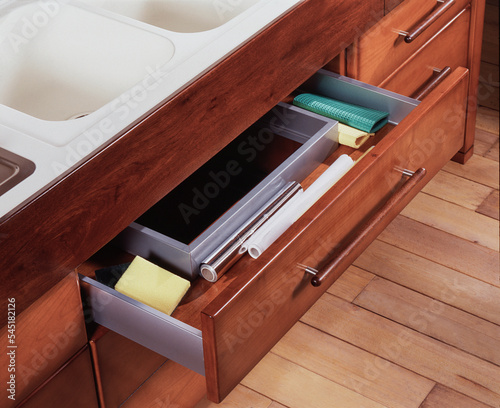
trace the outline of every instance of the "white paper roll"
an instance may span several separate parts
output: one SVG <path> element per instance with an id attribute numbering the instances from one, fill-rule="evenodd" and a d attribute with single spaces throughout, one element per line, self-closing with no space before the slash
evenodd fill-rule
<path id="1" fill-rule="evenodd" d="M 354 161 L 346 154 L 342 155 L 303 193 L 297 195 L 291 200 L 269 220 L 246 242 L 246 246 L 250 255 L 256 259 L 283 233 L 297 220 L 322 196 L 342 177 L 345 175 L 354 164 Z"/>
<path id="2" fill-rule="evenodd" d="M 351 157 L 345 154 L 343 154 L 305 191 L 297 205 L 294 222 L 299 218 L 334 185 L 350 170 L 355 163 Z"/>
<path id="3" fill-rule="evenodd" d="M 242 246 L 240 250 L 243 253 L 246 249 L 253 258 L 257 258 L 266 249 L 285 231 L 293 224 L 294 220 L 287 216 L 293 209 L 304 193 L 302 190 L 293 197 L 277 212 L 256 231 Z"/>

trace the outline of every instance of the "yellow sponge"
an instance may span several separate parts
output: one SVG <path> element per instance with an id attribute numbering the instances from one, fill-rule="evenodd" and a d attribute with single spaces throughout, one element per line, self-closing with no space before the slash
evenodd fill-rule
<path id="1" fill-rule="evenodd" d="M 339 143 L 356 149 L 360 147 L 369 137 L 374 135 L 374 133 L 370 133 L 357 129 L 351 127 L 341 123 L 338 124 L 339 138 Z"/>
<path id="2" fill-rule="evenodd" d="M 188 290 L 190 286 L 190 282 L 142 258 L 137 256 L 126 270 L 115 286 L 116 290 L 132 298 L 156 309 L 166 314 L 170 315 L 176 307 Z"/>

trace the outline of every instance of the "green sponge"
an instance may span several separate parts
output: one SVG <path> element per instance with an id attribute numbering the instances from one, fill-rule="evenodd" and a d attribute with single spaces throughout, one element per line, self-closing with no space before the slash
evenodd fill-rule
<path id="1" fill-rule="evenodd" d="M 190 282 L 140 257 L 135 257 L 115 286 L 115 290 L 156 309 L 166 314 L 170 315 L 187 292 L 190 286 Z"/>
<path id="2" fill-rule="evenodd" d="M 368 108 L 317 95 L 305 93 L 294 98 L 293 104 L 302 108 L 333 119 L 350 126 L 364 131 L 370 133 L 374 133 L 384 126 L 388 121 L 389 113 Z"/>

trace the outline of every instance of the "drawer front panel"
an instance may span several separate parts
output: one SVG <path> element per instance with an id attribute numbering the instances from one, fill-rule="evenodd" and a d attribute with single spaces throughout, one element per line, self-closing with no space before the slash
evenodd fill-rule
<path id="1" fill-rule="evenodd" d="M 360 37 L 348 51 L 347 66 L 348 75 L 364 82 L 378 86 L 405 61 L 448 23 L 468 4 L 470 0 L 456 0 L 452 6 L 411 43 L 404 42 L 404 36 L 398 33 L 407 33 L 411 31 L 426 19 L 441 4 L 435 0 L 406 0 L 368 31 Z"/>
<path id="2" fill-rule="evenodd" d="M 441 70 L 448 65 L 453 71 L 460 66 L 467 66 L 468 44 L 468 36 L 470 17 L 470 8 L 466 8 L 458 15 L 398 69 L 385 80 L 380 86 L 386 89 L 408 96 L 412 96 L 418 91 L 435 76 L 435 69 Z"/>
<path id="3" fill-rule="evenodd" d="M 327 263 L 336 250 L 351 240 L 360 226 L 387 200 L 404 179 L 400 169 L 415 170 L 424 166 L 428 173 L 402 204 L 406 204 L 462 146 L 468 71 L 461 68 L 454 72 L 393 130 L 361 161 L 284 234 L 257 260 L 243 259 L 234 266 L 231 272 L 239 277 L 202 312 L 202 324 L 208 397 L 212 400 L 220 402 L 326 290 L 343 271 L 338 271 L 319 287 L 311 286 L 311 276 L 301 268 L 300 264 L 319 269 Z M 369 245 L 368 240 L 350 254 L 348 261 L 352 262 Z M 400 208 L 396 208 L 388 222 L 395 216 Z"/>
<path id="4" fill-rule="evenodd" d="M 73 272 L 65 278 L 56 286 L 28 308 L 16 318 L 14 343 L 17 347 L 15 351 L 15 360 L 16 372 L 9 373 L 6 369 L 1 371 L 0 378 L 4 385 L 8 382 L 10 374 L 16 375 L 16 400 L 18 401 L 25 397 L 46 380 L 63 364 L 73 355 L 85 345 L 87 341 L 80 295 L 76 276 Z M 2 349 L 7 350 L 7 341 L 8 325 L 0 331 Z M 6 353 L 2 353 L 0 359 L 0 367 L 9 367 L 9 357 Z M 14 401 L 6 399 L 2 406 L 8 407 L 16 405 Z"/>

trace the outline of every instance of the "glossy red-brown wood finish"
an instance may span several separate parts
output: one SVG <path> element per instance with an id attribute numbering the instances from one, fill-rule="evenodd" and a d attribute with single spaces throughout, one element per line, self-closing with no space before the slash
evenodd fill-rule
<path id="1" fill-rule="evenodd" d="M 411 30 L 420 24 L 440 6 L 436 0 L 406 0 L 359 38 L 347 53 L 347 75 L 359 80 L 379 87 L 384 80 L 402 65 L 430 39 L 454 18 L 471 0 L 458 0 L 450 7 L 432 24 L 419 36 L 412 42 L 407 44 L 404 40 L 405 36 L 400 34 Z"/>
<path id="2" fill-rule="evenodd" d="M 406 61 L 380 84 L 382 88 L 418 99 L 420 95 L 428 85 L 434 83 L 442 73 L 435 72 L 436 69 L 442 70 L 447 66 L 454 70 L 460 66 L 467 67 L 467 60 L 469 35 L 470 7 L 467 6 L 421 48 Z M 449 46 L 454 43 L 454 47 Z"/>
<path id="3" fill-rule="evenodd" d="M 425 101 L 392 131 L 257 260 L 243 259 L 234 266 L 230 273 L 239 275 L 221 295 L 202 311 L 202 321 L 208 398 L 214 401 L 221 401 L 331 284 L 339 275 L 331 276 L 318 289 L 310 284 L 311 277 L 298 264 L 321 269 L 336 248 L 343 245 L 354 237 L 358 229 L 391 195 L 403 178 L 398 169 L 416 170 L 425 166 L 427 174 L 419 188 L 433 177 L 462 145 L 465 116 L 465 96 L 467 91 L 468 71 L 460 67 L 427 97 Z M 346 256 L 346 268 L 363 249 L 363 245 Z M 406 196 L 407 203 L 418 191 L 417 187 Z"/>
<path id="4" fill-rule="evenodd" d="M 481 55 L 482 35 L 484 20 L 485 0 L 458 0 L 439 18 L 425 30 L 423 34 L 411 44 L 404 43 L 402 35 L 398 37 L 397 33 L 409 30 L 416 24 L 425 20 L 425 16 L 441 7 L 439 3 L 433 0 L 385 0 L 386 12 L 393 11 L 357 40 L 347 50 L 347 75 L 365 82 L 384 87 L 389 77 L 397 75 L 397 71 L 407 65 L 413 65 L 415 58 L 411 56 L 432 36 L 469 3 L 471 7 L 470 20 L 470 30 L 463 27 L 464 31 L 443 48 L 439 50 L 427 50 L 423 52 L 428 60 L 432 57 L 429 53 L 435 53 L 435 58 L 442 60 L 448 56 L 453 60 L 459 52 L 467 53 L 467 61 L 459 63 L 470 70 L 466 131 L 462 148 L 452 159 L 464 164 L 473 154 L 477 105 L 478 99 L 482 96 L 477 94 Z M 418 78 L 414 75 L 409 81 L 412 87 Z M 467 45 L 462 44 L 464 35 L 467 36 Z M 438 69 L 444 66 L 433 66 Z M 451 63 L 447 64 L 453 67 Z"/>
<path id="5" fill-rule="evenodd" d="M 332 257 L 327 262 L 311 279 L 311 284 L 315 287 L 321 286 L 325 281 L 334 279 L 331 276 L 339 277 L 348 268 L 351 263 L 351 253 L 366 249 L 375 239 L 403 209 L 409 202 L 414 196 L 413 191 L 416 190 L 420 191 L 419 185 L 425 178 L 426 172 L 426 168 L 419 168 L 401 187 L 396 193 L 390 197 L 387 201 L 370 219 L 367 223 L 362 226 L 353 240 L 339 250 L 334 252 Z"/>
<path id="6" fill-rule="evenodd" d="M 93 377 L 93 369 L 88 348 L 86 346 L 73 357 L 44 384 L 18 406 L 25 408 L 70 408 L 99 408 Z"/>
<path id="7" fill-rule="evenodd" d="M 267 111 L 336 55 L 365 30 L 369 17 L 383 9 L 383 0 L 306 0 L 297 7 L 235 52 L 217 66 L 170 100 L 157 110 L 32 202 L 0 225 L 1 250 L 0 259 L 3 281 L 8 283 L 0 287 L 0 309 L 5 309 L 7 295 L 19 298 L 18 309 L 22 310 L 56 282 L 98 250 L 136 218 L 160 199 Z"/>
<path id="8" fill-rule="evenodd" d="M 95 367 L 96 383 L 101 407 L 118 407 L 165 362 L 166 358 L 112 331 L 102 328 L 92 336 L 89 342 L 93 362 Z"/>
<path id="9" fill-rule="evenodd" d="M 77 275 L 73 273 L 66 277 L 21 314 L 16 316 L 15 329 L 9 333 L 6 326 L 0 330 L 0 346 L 2 350 L 0 357 L 0 382 L 5 385 L 9 379 L 10 374 L 7 369 L 9 365 L 9 357 L 7 353 L 8 339 L 7 334 L 15 334 L 14 342 L 16 355 L 16 402 L 6 398 L 0 402 L 1 407 L 13 407 L 46 380 L 80 349 L 86 344 L 87 340 Z M 7 308 L 3 313 L 7 316 Z"/>
<path id="10" fill-rule="evenodd" d="M 482 36 L 484 24 L 485 0 L 473 0 L 471 3 L 471 15 L 468 58 L 468 64 L 467 66 L 470 70 L 470 76 L 469 91 L 467 109 L 467 116 L 465 137 L 464 144 L 458 153 L 454 156 L 453 160 L 463 164 L 473 155 L 473 150 L 475 134 L 475 129 L 478 101 L 481 95 L 478 95 L 478 84 L 480 72 L 481 53 L 482 45 Z"/>
<path id="11" fill-rule="evenodd" d="M 440 3 L 436 9 L 431 12 L 427 17 L 414 28 L 403 38 L 406 43 L 411 43 L 426 30 L 440 18 L 455 2 L 455 0 L 445 0 L 444 2 Z"/>

